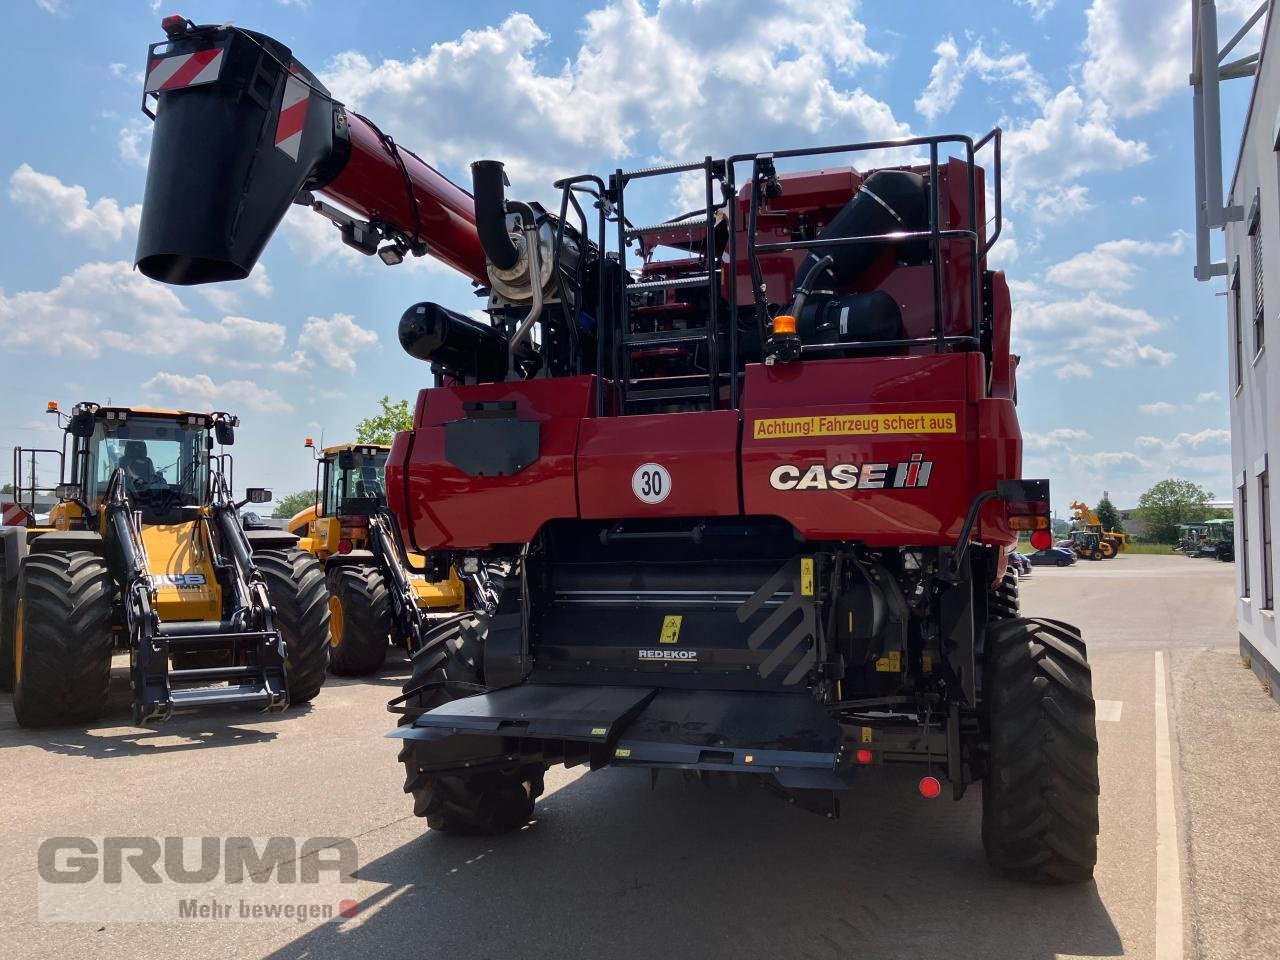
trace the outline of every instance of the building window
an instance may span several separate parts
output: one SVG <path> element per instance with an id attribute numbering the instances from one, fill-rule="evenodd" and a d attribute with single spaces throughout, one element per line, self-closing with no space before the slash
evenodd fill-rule
<path id="1" fill-rule="evenodd" d="M 1234 388 L 1240 388 L 1243 382 L 1243 358 L 1244 354 L 1240 275 L 1240 262 L 1237 256 L 1230 279 L 1231 313 L 1233 326 L 1234 346 L 1233 362 L 1234 376 Z"/>
<path id="2" fill-rule="evenodd" d="M 1239 534 L 1239 553 L 1236 559 L 1240 582 L 1240 598 L 1248 598 L 1250 594 L 1249 552 L 1250 546 L 1249 534 L 1248 489 L 1247 483 L 1243 483 L 1237 488 L 1238 496 L 1238 514 L 1235 526 Z"/>
<path id="3" fill-rule="evenodd" d="M 1265 343 L 1264 308 L 1264 287 L 1263 258 L 1260 215 L 1260 197 L 1256 195 L 1248 218 L 1248 230 L 1250 238 L 1251 272 L 1253 300 L 1253 325 L 1254 341 L 1253 345 L 1255 354 L 1261 351 Z"/>
<path id="4" fill-rule="evenodd" d="M 1269 486 L 1269 470 L 1265 470 L 1259 474 L 1259 504 L 1261 539 L 1264 609 L 1274 609 L 1274 582 L 1270 516 L 1271 512 Z"/>

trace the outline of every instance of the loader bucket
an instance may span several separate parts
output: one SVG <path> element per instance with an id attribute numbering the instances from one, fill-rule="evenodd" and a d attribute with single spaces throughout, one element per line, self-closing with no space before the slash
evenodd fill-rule
<path id="1" fill-rule="evenodd" d="M 345 113 L 310 72 L 294 61 L 289 48 L 266 36 L 232 27 L 198 27 L 168 42 L 151 46 L 144 98 L 155 98 L 155 122 L 136 255 L 137 269 L 152 279 L 183 285 L 242 279 L 250 274 L 264 247 L 299 192 L 310 181 L 329 179 L 331 166 L 346 145 Z"/>

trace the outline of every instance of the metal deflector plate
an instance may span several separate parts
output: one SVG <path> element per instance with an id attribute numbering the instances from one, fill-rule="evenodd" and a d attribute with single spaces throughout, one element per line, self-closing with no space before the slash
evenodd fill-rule
<path id="1" fill-rule="evenodd" d="M 656 692 L 650 688 L 522 684 L 453 701 L 420 715 L 412 725 L 399 728 L 388 736 L 405 739 L 435 739 L 455 732 L 604 743 L 641 710 Z"/>

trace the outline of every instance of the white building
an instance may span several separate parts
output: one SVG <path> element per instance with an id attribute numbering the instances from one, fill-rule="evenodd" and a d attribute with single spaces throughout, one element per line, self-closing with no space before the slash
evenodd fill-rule
<path id="1" fill-rule="evenodd" d="M 1280 459 L 1280 355 L 1268 357 L 1267 339 L 1272 338 L 1271 354 L 1280 349 L 1280 24 L 1274 16 L 1274 0 L 1262 4 L 1240 31 L 1221 45 L 1217 33 L 1217 13 L 1213 0 L 1192 0 L 1194 42 L 1192 73 L 1195 127 L 1198 280 L 1225 277 L 1230 367 L 1233 482 L 1238 593 L 1237 616 L 1241 652 L 1280 700 L 1280 652 L 1275 617 L 1275 576 L 1280 563 L 1272 530 L 1277 505 L 1271 482 L 1272 452 Z M 1253 76 L 1254 84 L 1234 170 L 1224 199 L 1218 86 L 1221 81 Z M 1212 263 L 1210 230 L 1223 229 L 1226 259 Z M 1249 48 L 1262 39 L 1258 53 L 1244 54 L 1238 49 L 1247 34 Z"/>

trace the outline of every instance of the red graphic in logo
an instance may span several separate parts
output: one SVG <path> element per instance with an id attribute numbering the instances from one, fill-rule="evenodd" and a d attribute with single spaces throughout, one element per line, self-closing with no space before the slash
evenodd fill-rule
<path id="1" fill-rule="evenodd" d="M 341 917 L 349 919 L 357 915 L 359 906 L 358 901 L 351 899 L 345 899 L 339 902 L 339 912 Z"/>

